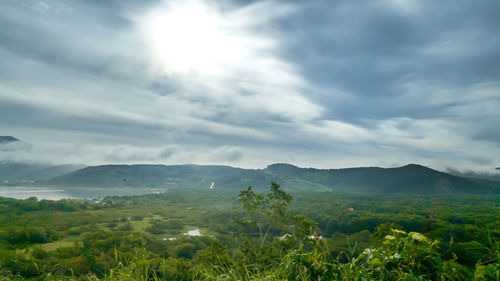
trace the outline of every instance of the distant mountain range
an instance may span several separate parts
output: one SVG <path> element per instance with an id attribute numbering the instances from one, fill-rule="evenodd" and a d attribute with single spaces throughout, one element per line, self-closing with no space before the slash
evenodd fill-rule
<path id="1" fill-rule="evenodd" d="M 464 174 L 451 170 L 447 173 L 437 171 L 420 165 L 412 164 L 397 168 L 381 168 L 375 167 L 336 169 L 301 168 L 288 164 L 273 164 L 263 169 L 244 169 L 227 166 L 205 165 L 109 165 L 85 167 L 84 165 L 71 165 L 29 164 L 0 160 L 0 184 L 8 185 L 23 184 L 31 184 L 45 186 L 78 187 L 145 187 L 179 189 L 207 189 L 211 187 L 218 189 L 243 189 L 249 186 L 259 189 L 267 189 L 271 181 L 276 181 L 288 190 L 298 192 L 329 191 L 354 192 L 437 194 L 464 193 L 500 194 L 500 181 L 495 174 L 488 175 L 469 173 Z M 30 144 L 11 136 L 0 136 L 0 151 L 10 151 L 30 148 Z"/>
<path id="2" fill-rule="evenodd" d="M 40 164 L 24 163 L 12 161 L 2 161 L 0 158 L 0 184 L 28 184 L 35 181 L 46 180 L 69 173 L 82 168 L 86 165 L 80 165 L 70 164 L 62 165 Z M 8 152 L 12 153 L 19 150 L 31 149 L 31 144 L 30 144 L 12 136 L 0 136 L 0 152 Z"/>
<path id="3" fill-rule="evenodd" d="M 500 181 L 493 181 L 465 178 L 437 171 L 420 165 L 412 164 L 397 168 L 387 168 L 369 167 L 363 168 L 329 169 L 302 168 L 287 164 L 273 164 L 263 169 L 244 169 L 225 166 L 179 165 L 166 166 L 162 165 L 109 165 L 88 167 L 45 181 L 41 181 L 36 184 L 44 185 L 76 187 L 148 187 L 177 189 L 178 188 L 209 188 L 214 181 L 214 189 L 243 189 L 249 186 L 259 189 L 267 189 L 271 181 L 276 181 L 288 190 L 298 192 L 329 191 L 353 192 L 394 193 L 430 194 L 444 194 L 461 193 L 500 194 Z"/>

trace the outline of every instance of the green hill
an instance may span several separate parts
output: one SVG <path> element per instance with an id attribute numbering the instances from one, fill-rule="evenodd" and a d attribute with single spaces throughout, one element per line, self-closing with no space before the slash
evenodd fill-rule
<path id="1" fill-rule="evenodd" d="M 160 165 L 105 165 L 101 166 L 93 166 L 84 168 L 63 176 L 57 177 L 44 183 L 52 185 L 78 187 L 156 187 L 179 188 L 208 188 L 213 181 L 216 188 L 240 188 L 242 183 L 247 182 L 252 185 L 262 185 L 263 187 L 269 184 L 269 180 L 258 170 L 251 170 L 235 168 L 227 166 L 174 165 L 170 166 Z"/>
<path id="2" fill-rule="evenodd" d="M 381 168 L 375 167 L 336 169 L 325 169 L 301 168 L 288 164 L 273 164 L 264 169 L 244 169 L 227 166 L 181 165 L 108 165 L 87 167 L 37 184 L 73 187 L 151 187 L 176 189 L 181 188 L 207 189 L 214 181 L 214 188 L 221 189 L 242 189 L 248 186 L 252 186 L 257 189 L 266 189 L 270 181 L 280 182 L 285 189 L 298 192 L 325 191 L 358 192 L 436 194 L 465 193 L 499 193 L 500 182 L 496 181 L 479 180 L 460 177 L 438 171 L 419 165 L 412 164 L 397 168 Z"/>

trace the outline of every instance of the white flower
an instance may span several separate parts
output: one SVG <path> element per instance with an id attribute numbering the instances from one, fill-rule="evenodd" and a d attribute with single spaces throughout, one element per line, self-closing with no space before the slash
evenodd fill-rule
<path id="1" fill-rule="evenodd" d="M 406 232 L 401 230 L 395 229 L 391 229 L 392 232 L 400 234 L 406 234 Z"/>
<path id="2" fill-rule="evenodd" d="M 372 259 L 373 258 L 373 254 L 375 251 L 375 249 L 372 249 L 368 248 L 364 250 L 363 253 L 364 254 L 366 255 L 368 259 Z"/>
<path id="3" fill-rule="evenodd" d="M 390 240 L 394 240 L 395 238 L 395 236 L 391 235 L 387 235 L 386 234 L 385 239 Z"/>
<path id="4" fill-rule="evenodd" d="M 282 236 L 278 237 L 278 239 L 283 240 L 287 239 L 288 238 L 294 236 L 292 234 L 286 233 Z"/>
<path id="5" fill-rule="evenodd" d="M 396 253 L 394 254 L 390 256 L 389 255 L 389 259 L 392 259 L 390 260 L 395 259 L 399 259 L 402 257 L 398 254 L 400 253 Z"/>
<path id="6" fill-rule="evenodd" d="M 427 240 L 427 238 L 423 235 L 419 233 L 415 232 L 412 232 L 408 235 L 410 235 L 412 239 L 422 242 L 428 241 Z"/>

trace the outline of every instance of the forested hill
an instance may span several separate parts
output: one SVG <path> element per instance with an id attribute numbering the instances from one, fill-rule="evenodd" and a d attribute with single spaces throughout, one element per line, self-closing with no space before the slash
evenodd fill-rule
<path id="1" fill-rule="evenodd" d="M 264 169 L 244 169 L 225 166 L 179 165 L 166 166 L 162 165 L 108 165 L 87 167 L 37 184 L 73 187 L 131 187 L 180 188 L 210 188 L 212 181 L 216 189 L 241 189 L 251 186 L 258 189 L 265 189 L 271 181 L 281 182 L 282 186 L 291 191 L 326 191 L 392 193 L 425 193 L 429 194 L 468 193 L 500 193 L 500 182 L 464 178 L 437 171 L 423 166 L 412 164 L 397 168 L 382 168 L 372 167 L 362 168 L 328 169 L 301 168 L 287 164 L 273 164 Z"/>

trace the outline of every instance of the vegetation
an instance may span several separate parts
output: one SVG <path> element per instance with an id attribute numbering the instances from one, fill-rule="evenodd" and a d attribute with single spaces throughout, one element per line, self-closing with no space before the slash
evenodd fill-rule
<path id="1" fill-rule="evenodd" d="M 108 197 L 98 203 L 84 200 L 38 201 L 33 198 L 22 200 L 0 198 L 0 280 L 269 280 L 498 280 L 500 272 L 498 197 L 471 195 L 440 196 L 432 195 L 399 195 L 323 193 L 296 193 L 292 195 L 273 182 L 267 194 L 256 192 L 250 187 L 237 195 L 222 191 L 170 191 L 166 193 L 125 197 Z M 195 230 L 191 236 L 185 234 L 196 229 L 202 233 L 198 237 Z"/>

